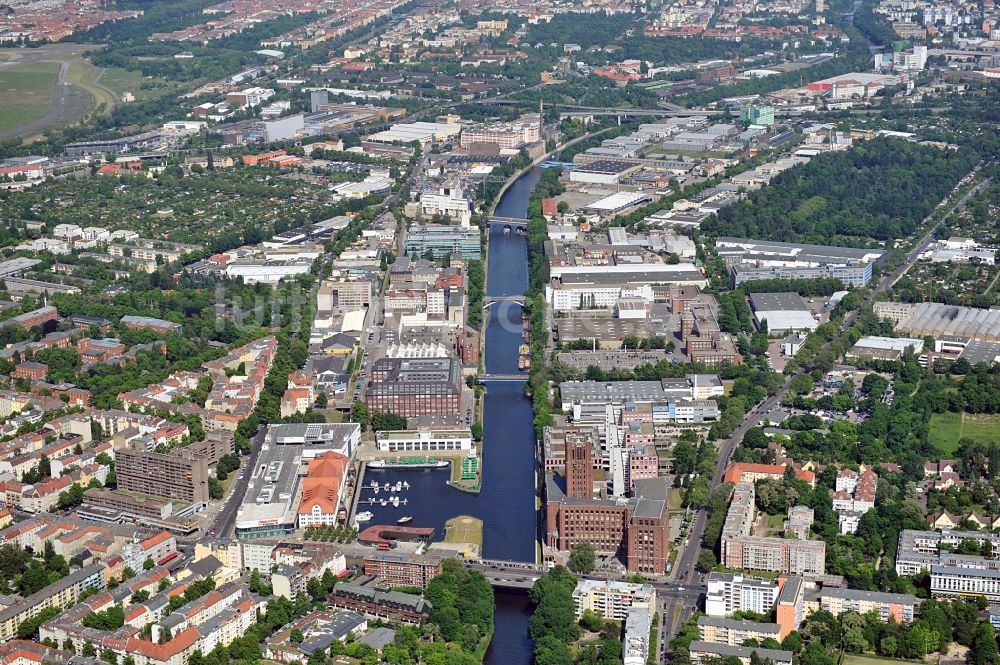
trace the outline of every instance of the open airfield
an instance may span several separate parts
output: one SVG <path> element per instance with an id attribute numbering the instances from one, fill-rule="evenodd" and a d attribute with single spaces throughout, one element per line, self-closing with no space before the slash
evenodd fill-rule
<path id="1" fill-rule="evenodd" d="M 94 46 L 77 44 L 54 44 L 36 48 L 16 48 L 0 49 L 0 107 L 5 111 L 0 116 L 0 139 L 32 136 L 54 126 L 73 124 L 103 105 L 106 110 L 114 106 L 117 96 L 113 91 L 99 82 L 103 71 L 83 60 L 83 53 Z"/>

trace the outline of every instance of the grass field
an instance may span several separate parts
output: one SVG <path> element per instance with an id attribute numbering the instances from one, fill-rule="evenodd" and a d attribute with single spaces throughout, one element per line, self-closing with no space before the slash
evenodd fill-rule
<path id="1" fill-rule="evenodd" d="M 917 661 L 910 661 L 870 656 L 864 656 L 845 654 L 842 659 L 841 665 L 882 665 L 908 663 L 912 663 Z"/>
<path id="2" fill-rule="evenodd" d="M 946 412 L 932 415 L 929 425 L 928 438 L 932 445 L 943 454 L 951 454 L 957 449 L 959 441 L 964 438 L 976 441 L 1000 441 L 1000 416 L 986 414 L 980 415 L 961 413 Z"/>
<path id="3" fill-rule="evenodd" d="M 681 488 L 669 488 L 667 497 L 669 510 L 681 510 L 682 506 L 683 494 Z"/>
<path id="4" fill-rule="evenodd" d="M 96 81 L 101 71 L 87 62 L 81 60 L 71 63 L 67 79 L 70 83 L 86 90 L 94 97 L 96 110 L 103 107 L 102 112 L 106 113 L 115 105 L 116 97 L 105 88 L 97 85 Z"/>
<path id="5" fill-rule="evenodd" d="M 60 64 L 53 62 L 37 62 L 14 65 L 0 69 L 0 107 L 3 111 L 0 115 L 0 131 L 5 131 L 42 118 L 51 106 L 55 83 Z"/>
<path id="6" fill-rule="evenodd" d="M 483 522 L 479 519 L 462 515 L 451 519 L 446 522 L 445 532 L 445 543 L 470 543 L 481 547 L 482 541 Z"/>
<path id="7" fill-rule="evenodd" d="M 131 92 L 138 97 L 139 93 L 139 87 L 144 80 L 141 73 L 120 68 L 114 67 L 104 69 L 99 79 L 100 84 L 114 91 L 119 97 L 125 92 Z"/>

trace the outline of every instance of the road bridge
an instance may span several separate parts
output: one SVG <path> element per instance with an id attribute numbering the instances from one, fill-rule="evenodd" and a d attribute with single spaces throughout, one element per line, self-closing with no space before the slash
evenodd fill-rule
<path id="1" fill-rule="evenodd" d="M 715 116 L 722 115 L 724 111 L 659 108 L 631 108 L 586 106 L 569 104 L 546 102 L 546 108 L 555 108 L 564 111 L 563 116 L 568 114 L 564 112 L 585 113 L 589 115 L 615 115 L 623 117 L 654 116 L 661 117 L 690 116 Z M 468 103 L 492 106 L 525 106 L 532 105 L 536 103 L 523 100 L 490 98 L 479 100 L 475 100 Z"/>
<path id="2" fill-rule="evenodd" d="M 484 298 L 484 309 L 489 307 L 494 304 L 502 302 L 510 302 L 515 303 L 523 307 L 527 301 L 524 295 L 510 295 L 508 296 L 488 296 Z"/>
<path id="3" fill-rule="evenodd" d="M 488 374 L 479 375 L 477 379 L 479 383 L 494 382 L 525 382 L 528 378 L 528 374 L 512 374 L 486 373 Z"/>
<path id="4" fill-rule="evenodd" d="M 463 561 L 464 566 L 469 569 L 481 571 L 492 586 L 497 587 L 520 589 L 530 589 L 538 579 L 549 570 L 546 566 L 526 562 L 495 560 L 468 559 Z"/>
<path id="5" fill-rule="evenodd" d="M 523 228 L 527 226 L 529 220 L 525 218 L 491 216 L 488 222 L 492 225 L 500 225 Z"/>

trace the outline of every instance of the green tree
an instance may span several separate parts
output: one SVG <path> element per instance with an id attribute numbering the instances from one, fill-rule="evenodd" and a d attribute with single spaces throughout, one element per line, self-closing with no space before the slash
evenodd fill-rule
<path id="1" fill-rule="evenodd" d="M 362 400 L 357 400 L 352 404 L 351 421 L 360 424 L 362 431 L 366 431 L 369 423 L 369 411 L 367 406 Z"/>
<path id="2" fill-rule="evenodd" d="M 584 541 L 574 545 L 571 549 L 568 565 L 573 572 L 584 574 L 592 572 L 596 565 L 596 556 L 594 547 L 590 542 Z"/>

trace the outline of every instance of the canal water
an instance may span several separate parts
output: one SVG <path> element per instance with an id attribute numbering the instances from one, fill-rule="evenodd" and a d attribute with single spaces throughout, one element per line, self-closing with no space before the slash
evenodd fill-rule
<path id="1" fill-rule="evenodd" d="M 410 526 L 436 528 L 438 538 L 443 537 L 445 521 L 457 515 L 472 515 L 484 521 L 483 558 L 535 562 L 537 542 L 537 521 L 535 503 L 536 468 L 532 406 L 525 394 L 523 381 L 490 381 L 485 396 L 483 420 L 484 431 L 482 488 L 477 496 L 447 487 L 450 470 L 366 470 L 365 483 L 376 481 L 381 485 L 408 482 L 410 487 L 400 492 L 364 489 L 358 511 L 371 511 L 374 516 L 370 524 L 391 524 L 403 516 L 413 517 Z M 531 605 L 525 592 L 497 590 L 495 634 L 485 660 L 486 665 L 530 665 L 533 647 L 526 634 Z M 489 238 L 487 296 L 522 295 L 529 284 L 526 238 L 513 231 L 504 235 L 502 227 L 492 227 Z M 486 317 L 485 372 L 495 374 L 518 374 L 518 346 L 523 343 L 522 313 L 519 304 L 504 301 L 491 306 Z M 496 208 L 496 216 L 525 218 L 530 195 L 542 172 L 536 167 L 511 184 Z M 392 493 L 408 501 L 399 507 L 363 504 L 366 499 L 387 499 Z"/>
<path id="2" fill-rule="evenodd" d="M 487 387 L 484 420 L 484 482 L 481 497 L 488 506 L 489 516 L 484 523 L 484 557 L 535 562 L 538 535 L 535 502 L 536 465 L 534 443 L 533 413 L 530 400 L 524 395 L 522 382 L 495 382 Z M 527 665 L 533 662 L 533 646 L 526 634 L 532 606 L 525 593 L 496 591 L 495 635 L 485 659 L 486 665 Z M 490 233 L 487 292 L 491 296 L 524 294 L 528 285 L 527 239 L 514 233 L 505 236 L 500 228 L 492 227 Z M 488 373 L 513 373 L 517 371 L 517 346 L 522 343 L 521 308 L 515 304 L 504 302 L 492 306 L 486 329 L 486 369 Z M 529 198 L 543 171 L 536 167 L 513 182 L 498 203 L 495 213 L 499 217 L 526 218 Z"/>

